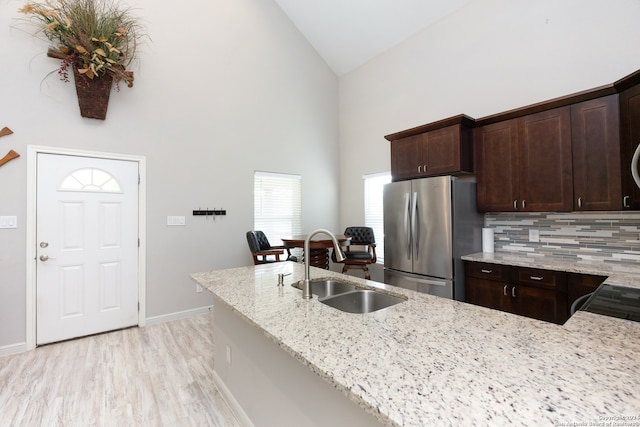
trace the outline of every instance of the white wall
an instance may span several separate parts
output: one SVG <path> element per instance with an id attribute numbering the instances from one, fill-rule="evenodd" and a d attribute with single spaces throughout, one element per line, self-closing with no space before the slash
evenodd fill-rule
<path id="1" fill-rule="evenodd" d="M 252 264 L 244 234 L 253 227 L 253 170 L 295 173 L 303 175 L 303 228 L 308 231 L 317 227 L 335 228 L 338 224 L 338 157 L 337 78 L 271 0 L 198 0 L 176 5 L 150 0 L 132 0 L 128 2 L 145 21 L 150 38 L 141 49 L 134 88 L 112 93 L 106 121 L 83 119 L 79 114 L 73 83 L 62 83 L 55 74 L 45 78 L 60 62 L 45 56 L 47 44 L 23 31 L 18 20 L 22 0 L 0 1 L 0 127 L 9 126 L 15 133 L 0 140 L 0 158 L 11 148 L 24 155 L 0 168 L 0 215 L 18 215 L 18 230 L 0 230 L 0 348 L 25 342 L 26 198 L 26 145 L 31 144 L 143 155 L 147 157 L 147 317 L 154 317 L 211 304 L 208 293 L 197 294 L 187 274 L 193 272 Z M 214 220 L 191 216 L 191 211 L 200 208 L 226 208 L 227 216 Z M 186 227 L 166 227 L 166 215 L 186 215 Z"/>
<path id="2" fill-rule="evenodd" d="M 362 175 L 390 170 L 390 146 L 382 136 L 463 113 L 478 118 L 611 83 L 640 68 L 640 3 L 636 0 L 543 0 L 539 1 L 509 0 L 475 0 L 460 10 L 340 79 L 340 106 L 341 178 L 340 219 L 343 226 L 362 223 L 364 217 Z"/>

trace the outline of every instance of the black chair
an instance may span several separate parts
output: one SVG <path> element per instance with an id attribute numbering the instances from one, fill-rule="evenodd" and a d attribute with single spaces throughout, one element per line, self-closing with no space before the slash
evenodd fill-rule
<path id="1" fill-rule="evenodd" d="M 350 243 L 344 251 L 346 258 L 343 262 L 343 266 L 342 273 L 346 273 L 350 269 L 355 268 L 362 269 L 365 274 L 365 279 L 370 279 L 370 275 L 368 265 L 376 263 L 377 260 L 375 238 L 373 229 L 369 227 L 347 227 L 343 235 L 351 237 Z M 332 260 L 337 263 L 335 253 L 332 253 Z M 354 246 L 360 247 L 359 250 L 354 250 Z"/>
<path id="2" fill-rule="evenodd" d="M 254 265 L 284 261 L 290 261 L 297 262 L 297 258 L 291 255 L 290 250 L 284 246 L 271 246 L 264 232 L 257 230 L 258 231 L 251 230 L 246 233 L 246 236 L 249 247 L 252 254 Z M 280 257 L 286 251 L 287 255 L 286 259 L 281 260 Z"/>

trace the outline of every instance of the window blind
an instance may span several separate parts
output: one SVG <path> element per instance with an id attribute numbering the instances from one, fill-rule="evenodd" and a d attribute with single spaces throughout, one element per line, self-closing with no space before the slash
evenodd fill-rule
<path id="1" fill-rule="evenodd" d="M 301 176 L 297 175 L 255 171 L 254 176 L 254 230 L 263 230 L 272 245 L 282 245 L 280 238 L 302 234 L 301 220 Z"/>
<path id="2" fill-rule="evenodd" d="M 386 173 L 366 175 L 364 177 L 364 192 L 365 222 L 365 226 L 373 228 L 376 241 L 376 245 L 377 263 L 384 264 L 384 228 L 383 205 L 383 189 L 385 184 L 391 182 L 391 174 L 387 171 Z"/>

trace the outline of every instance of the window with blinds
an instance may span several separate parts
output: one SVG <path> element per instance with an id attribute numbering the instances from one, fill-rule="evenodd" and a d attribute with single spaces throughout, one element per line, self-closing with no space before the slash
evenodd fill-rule
<path id="1" fill-rule="evenodd" d="M 281 238 L 289 236 L 300 235 L 302 231 L 301 220 L 301 176 L 297 175 L 264 172 L 256 171 L 254 175 L 254 229 L 263 231 L 273 246 L 282 245 Z"/>
<path id="2" fill-rule="evenodd" d="M 373 228 L 376 241 L 376 245 L 377 263 L 384 264 L 384 229 L 383 206 L 383 188 L 385 184 L 391 182 L 391 175 L 388 171 L 387 173 L 364 175 L 364 188 L 365 226 Z"/>

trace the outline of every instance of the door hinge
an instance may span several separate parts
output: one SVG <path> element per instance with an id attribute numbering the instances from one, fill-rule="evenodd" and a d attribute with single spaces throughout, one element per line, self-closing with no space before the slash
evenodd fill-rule
<path id="1" fill-rule="evenodd" d="M 142 183 L 141 182 L 141 177 L 139 173 L 138 178 L 138 184 Z"/>
<path id="2" fill-rule="evenodd" d="M 140 247 L 140 238 L 138 238 L 138 247 Z"/>
<path id="3" fill-rule="evenodd" d="M 138 302 L 138 313 L 140 310 L 140 302 Z"/>

